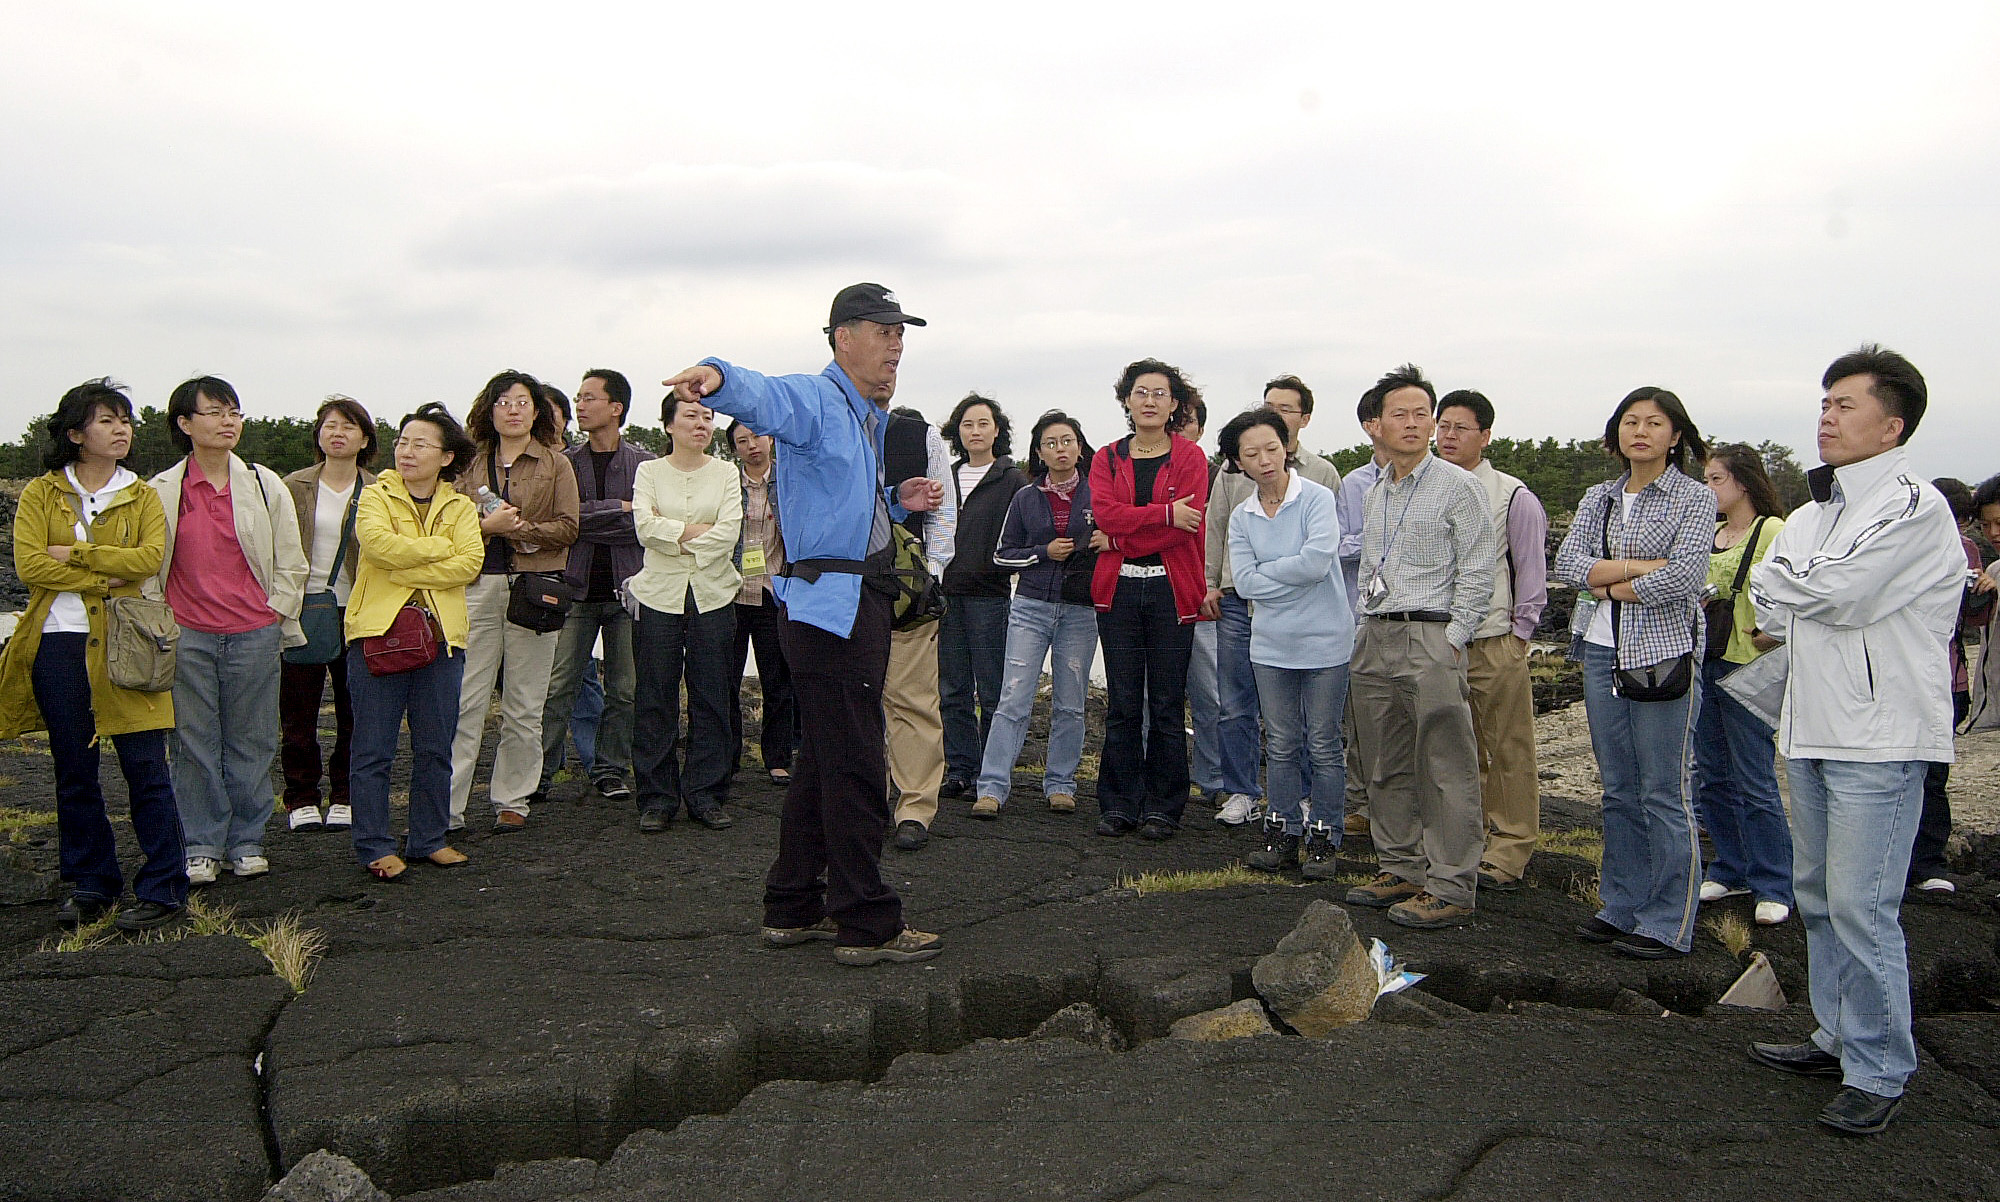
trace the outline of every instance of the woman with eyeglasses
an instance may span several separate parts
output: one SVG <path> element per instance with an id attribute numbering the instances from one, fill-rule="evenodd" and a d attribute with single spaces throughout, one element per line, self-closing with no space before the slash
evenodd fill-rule
<path id="1" fill-rule="evenodd" d="M 1095 560 L 1089 484 L 1080 468 L 1093 454 L 1077 422 L 1058 409 L 1044 414 L 1033 427 L 1034 473 L 1030 483 L 1013 493 L 991 562 L 1018 577 L 1007 623 L 1004 654 L 1005 669 L 977 783 L 976 815 L 990 802 L 990 815 L 996 818 L 1008 799 L 1013 771 L 1026 736 L 1044 660 L 1051 660 L 1051 718 L 1042 784 L 1050 811 L 1074 813 L 1077 769 L 1083 745 L 1086 692 L 1098 637 L 1090 589 Z"/>
<path id="2" fill-rule="evenodd" d="M 167 409 L 170 439 L 187 457 L 151 480 L 164 505 L 168 534 L 161 568 L 146 592 L 164 596 L 181 628 L 174 695 L 173 777 L 186 840 L 187 872 L 191 885 L 212 884 L 223 861 L 238 877 L 258 876 L 270 870 L 261 841 L 275 804 L 268 775 L 278 747 L 281 650 L 305 643 L 297 621 L 307 572 L 291 491 L 277 474 L 234 454 L 244 423 L 237 392 L 226 381 L 206 376 L 186 381 L 172 392 Z"/>
<path id="3" fill-rule="evenodd" d="M 475 497 L 488 490 L 479 524 L 487 548 L 479 579 L 466 588 L 469 635 L 452 769 L 451 830 L 462 828 L 496 679 L 503 677 L 499 736 L 489 781 L 494 834 L 522 831 L 540 783 L 543 761 L 542 724 L 560 631 L 539 632 L 508 621 L 511 590 L 521 573 L 562 573 L 579 529 L 580 501 L 573 466 L 563 451 L 562 429 L 538 379 L 511 369 L 491 378 L 476 398 L 464 427 L 476 447 L 458 482 L 463 492 Z"/>
<path id="4" fill-rule="evenodd" d="M 0 656 L 0 738 L 46 729 L 55 777 L 60 876 L 73 890 L 56 914 L 58 925 L 73 928 L 97 923 L 120 902 L 125 884 L 99 777 L 102 744 L 114 746 L 127 788 L 132 832 L 146 861 L 132 882 L 136 903 L 113 920 L 118 928 L 133 932 L 172 923 L 182 913 L 188 888 L 182 831 L 167 760 L 167 734 L 176 719 L 172 695 L 119 688 L 107 677 L 107 600 L 140 595 L 141 583 L 156 573 L 165 548 L 166 522 L 159 496 L 125 464 L 135 438 L 132 405 L 120 387 L 101 377 L 70 389 L 46 423 L 45 474 L 29 482 L 21 493 L 13 527 L 13 563 L 30 592 L 26 609 Z"/>
<path id="5" fill-rule="evenodd" d="M 381 881 L 398 880 L 414 860 L 450 869 L 470 859 L 446 843 L 452 793 L 452 750 L 460 716 L 460 694 L 469 640 L 466 587 L 479 578 L 486 553 L 475 503 L 455 486 L 476 452 L 472 441 L 440 403 L 433 402 L 404 417 L 394 447 L 394 466 L 361 492 L 356 521 L 358 566 L 345 614 L 348 678 L 353 701 L 354 733 L 350 782 L 352 847 L 359 865 Z M 438 636 L 437 656 L 425 664 L 377 676 L 367 664 L 368 640 L 387 633 L 407 606 L 419 608 Z M 411 767 L 405 843 L 400 856 L 391 829 L 389 782 L 400 733 L 406 721 L 410 737 Z"/>
<path id="6" fill-rule="evenodd" d="M 1195 628 L 1205 596 L 1204 519 L 1209 483 L 1208 462 L 1200 447 L 1178 434 L 1193 418 L 1199 394 L 1179 370 L 1154 358 L 1128 364 L 1114 390 L 1133 433 L 1096 452 L 1089 475 L 1097 550 L 1092 589 L 1106 669 L 1108 701 L 1098 792 L 1101 818 L 1095 833 L 1115 837 L 1136 829 L 1147 840 L 1165 840 L 1177 833 L 1190 788 L 1186 732 L 1186 686 Z"/>

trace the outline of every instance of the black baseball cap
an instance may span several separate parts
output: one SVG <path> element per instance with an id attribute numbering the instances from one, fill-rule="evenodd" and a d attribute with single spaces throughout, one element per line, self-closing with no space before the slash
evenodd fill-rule
<path id="1" fill-rule="evenodd" d="M 901 324 L 925 326 L 925 320 L 902 313 L 897 296 L 882 285 L 874 283 L 858 283 L 842 289 L 833 300 L 830 312 L 829 324 L 824 332 L 830 333 L 834 327 L 856 320 L 865 320 L 881 324 Z"/>

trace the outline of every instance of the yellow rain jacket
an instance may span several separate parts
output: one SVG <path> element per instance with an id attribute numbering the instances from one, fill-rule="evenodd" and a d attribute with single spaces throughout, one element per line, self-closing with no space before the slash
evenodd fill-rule
<path id="1" fill-rule="evenodd" d="M 397 471 L 384 472 L 361 493 L 356 518 L 359 567 L 346 611 L 345 634 L 349 641 L 380 635 L 388 629 L 400 609 L 413 599 L 437 617 L 449 648 L 465 648 L 469 631 L 464 587 L 479 577 L 486 555 L 475 502 L 440 480 L 426 515 L 421 514 Z"/>

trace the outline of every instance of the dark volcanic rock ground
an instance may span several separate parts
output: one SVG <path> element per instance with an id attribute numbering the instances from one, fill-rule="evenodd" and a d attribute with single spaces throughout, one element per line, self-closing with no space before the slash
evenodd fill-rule
<path id="1" fill-rule="evenodd" d="M 1254 835 L 1217 828 L 1198 802 L 1182 835 L 1164 845 L 1092 837 L 1090 812 L 1051 816 L 1025 773 L 1001 822 L 974 823 L 949 801 L 929 849 L 884 855 L 915 925 L 946 933 L 947 954 L 923 966 L 842 969 L 824 945 L 769 951 L 755 940 L 761 877 L 773 844 L 780 795 L 754 769 L 739 780 L 735 829 L 639 835 L 630 810 L 560 787 L 521 835 L 464 837 L 473 864 L 381 885 L 355 867 L 343 836 L 271 834 L 269 878 L 223 881 L 206 894 L 253 920 L 295 911 L 331 945 L 308 991 L 296 998 L 241 941 L 222 937 L 76 953 L 34 953 L 52 924 L 52 903 L 0 907 L 0 1199 L 255 1198 L 274 1176 L 322 1146 L 354 1159 L 389 1193 L 453 1199 L 943 1197 L 1983 1197 L 2000 1196 L 1994 890 L 1977 885 L 1944 904 L 1906 905 L 1925 1062 L 1900 1125 L 1880 1141 L 1843 1142 L 1811 1123 L 1831 1086 L 1776 1077 L 1743 1059 L 1746 1040 L 1804 1034 L 1810 1015 L 1708 1011 L 1741 967 L 1711 936 L 1684 962 L 1643 965 L 1573 941 L 1587 862 L 1539 856 L 1530 889 L 1486 897 L 1472 928 L 1420 934 L 1357 910 L 1356 925 L 1429 974 L 1424 1028 L 1370 1022 L 1315 1044 L 1285 1035 L 1211 1046 L 1157 1039 L 1176 1018 L 1250 996 L 1249 970 L 1316 896 L 1338 899 L 1345 886 L 1255 885 L 1141 896 L 1119 882 L 1144 870 L 1218 867 L 1248 852 Z M 1020 1037 L 1071 1002 L 1093 1003 L 1135 1047 L 1122 1053 Z M 1796 924 L 1755 934 L 1794 1000 L 1803 1000 L 1803 934 Z M 8 804 L 47 807 L 47 762 L 9 756 Z M 1550 798 L 1550 826 L 1587 825 L 1592 808 Z M 27 841 L 24 854 L 52 860 L 52 845 Z"/>

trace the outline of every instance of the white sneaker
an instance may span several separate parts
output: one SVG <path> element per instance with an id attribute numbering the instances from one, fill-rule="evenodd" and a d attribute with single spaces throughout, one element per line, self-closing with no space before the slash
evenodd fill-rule
<path id="1" fill-rule="evenodd" d="M 1782 903 L 1767 900 L 1757 902 L 1755 906 L 1755 921 L 1758 925 L 1771 926 L 1780 925 L 1788 920 L 1791 912 L 1789 907 Z"/>
<path id="2" fill-rule="evenodd" d="M 1747 895 L 1750 891 L 1744 887 L 1732 887 L 1710 880 L 1704 880 L 1700 888 L 1700 902 L 1707 903 L 1731 897 Z"/>
<path id="3" fill-rule="evenodd" d="M 328 828 L 342 829 L 350 827 L 352 822 L 351 806 L 344 804 L 332 804 L 327 807 L 325 817 L 325 823 Z"/>
<path id="4" fill-rule="evenodd" d="M 293 832 L 320 829 L 324 824 L 322 813 L 317 805 L 307 805 L 291 810 L 288 817 L 288 828 Z"/>
<path id="5" fill-rule="evenodd" d="M 219 873 L 217 859 L 205 856 L 191 856 L 187 858 L 186 869 L 190 885 L 208 885 L 216 882 Z"/>
<path id="6" fill-rule="evenodd" d="M 260 855 L 247 855 L 230 860 L 229 867 L 234 874 L 240 877 L 249 877 L 262 875 L 270 871 L 267 858 Z"/>
<path id="7" fill-rule="evenodd" d="M 1919 882 L 1915 887 L 1918 891 L 1950 893 L 1955 892 L 1955 884 L 1950 880 L 1940 877 L 1932 877 Z"/>
<path id="8" fill-rule="evenodd" d="M 1253 800 L 1247 795 L 1240 793 L 1232 793 L 1227 798 L 1217 815 L 1216 820 L 1224 825 L 1240 826 L 1248 821 L 1254 809 Z"/>

